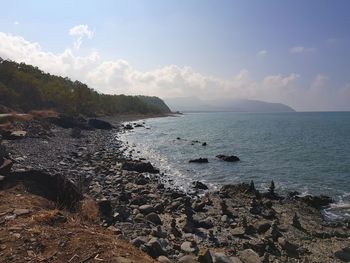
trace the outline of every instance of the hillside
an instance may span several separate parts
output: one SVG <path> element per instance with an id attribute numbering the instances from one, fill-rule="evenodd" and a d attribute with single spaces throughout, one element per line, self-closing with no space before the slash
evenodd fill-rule
<path id="1" fill-rule="evenodd" d="M 237 99 L 209 100 L 202 100 L 198 98 L 194 97 L 186 97 L 182 98 L 168 98 L 164 100 L 170 108 L 174 111 L 221 111 L 244 112 L 291 112 L 296 111 L 289 106 L 281 103 L 273 103 L 256 100 L 241 99 Z"/>
<path id="2" fill-rule="evenodd" d="M 156 97 L 144 97 L 120 95 L 110 95 L 102 94 L 90 88 L 85 84 L 78 81 L 73 81 L 66 77 L 62 77 L 49 74 L 42 71 L 38 68 L 33 66 L 2 59 L 0 57 L 0 104 L 19 111 L 25 111 L 43 109 L 53 109 L 61 113 L 72 115 L 83 114 L 88 116 L 105 115 L 112 115 L 124 113 L 132 113 L 153 114 L 168 113 L 169 109 L 162 100 Z"/>

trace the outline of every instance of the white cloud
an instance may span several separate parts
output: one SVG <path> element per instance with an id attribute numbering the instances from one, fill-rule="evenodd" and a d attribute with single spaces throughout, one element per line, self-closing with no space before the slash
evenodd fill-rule
<path id="1" fill-rule="evenodd" d="M 39 43 L 30 42 L 21 37 L 0 32 L 0 57 L 37 66 L 45 71 L 85 82 L 91 87 L 101 92 L 112 94 L 135 94 L 154 95 L 162 97 L 175 97 L 196 96 L 203 99 L 240 98 L 259 99 L 274 102 L 280 102 L 288 104 L 300 110 L 319 110 L 350 109 L 350 82 L 339 89 L 332 87 L 330 78 L 322 74 L 318 74 L 309 84 L 304 84 L 300 75 L 296 73 L 284 74 L 274 74 L 266 76 L 261 79 L 254 79 L 248 70 L 244 69 L 227 79 L 219 78 L 202 74 L 189 67 L 180 67 L 176 65 L 171 65 L 147 71 L 137 70 L 125 60 L 103 60 L 97 51 L 92 51 L 86 56 L 77 56 L 76 51 L 69 48 L 59 53 L 55 53 L 43 50 Z"/>
<path id="2" fill-rule="evenodd" d="M 268 53 L 268 51 L 266 50 L 261 50 L 256 54 L 261 57 L 265 57 Z"/>
<path id="3" fill-rule="evenodd" d="M 317 49 L 313 48 L 309 48 L 302 46 L 295 46 L 289 49 L 290 53 L 294 53 L 296 54 L 300 53 L 313 52 Z"/>
<path id="4" fill-rule="evenodd" d="M 88 25 L 81 25 L 83 24 L 75 26 L 69 30 L 69 35 L 74 37 L 74 47 L 77 49 L 79 49 L 82 43 L 82 39 L 86 36 L 89 40 L 90 39 L 94 36 L 94 32 L 89 29 Z"/>

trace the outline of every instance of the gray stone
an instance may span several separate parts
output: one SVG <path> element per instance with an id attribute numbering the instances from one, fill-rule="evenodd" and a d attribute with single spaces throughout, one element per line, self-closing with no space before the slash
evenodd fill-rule
<path id="1" fill-rule="evenodd" d="M 146 220 L 151 222 L 155 224 L 156 225 L 161 225 L 162 223 L 162 222 L 159 216 L 155 213 L 151 212 L 152 213 L 147 214 L 145 218 L 146 218 Z"/>
<path id="2" fill-rule="evenodd" d="M 198 249 L 197 245 L 193 242 L 192 242 L 187 241 L 183 242 L 181 246 L 181 250 L 187 253 L 195 253 L 199 250 Z"/>
<path id="3" fill-rule="evenodd" d="M 345 262 L 350 262 L 350 246 L 349 246 L 335 252 L 334 255 L 339 259 Z"/>
<path id="4" fill-rule="evenodd" d="M 231 259 L 228 257 L 223 253 L 215 253 L 214 256 L 214 261 L 212 262 L 217 263 L 232 263 Z"/>
<path id="5" fill-rule="evenodd" d="M 198 255 L 198 262 L 203 263 L 213 263 L 213 260 L 210 252 L 207 248 L 206 250 L 201 250 Z"/>
<path id="6" fill-rule="evenodd" d="M 163 255 L 166 256 L 167 254 L 162 247 L 158 239 L 159 238 L 153 238 L 146 244 L 145 245 L 146 249 L 148 254 L 153 258 L 158 258 L 158 257 Z"/>
<path id="7" fill-rule="evenodd" d="M 149 205 L 142 205 L 139 207 L 139 211 L 143 214 L 145 214 L 145 215 L 150 213 L 153 212 L 154 212 L 154 210 L 153 206 Z"/>
<path id="8" fill-rule="evenodd" d="M 31 213 L 32 212 L 28 209 L 14 209 L 13 214 L 15 214 L 17 216 L 26 215 Z"/>
<path id="9" fill-rule="evenodd" d="M 188 255 L 181 257 L 178 261 L 178 263 L 198 263 L 198 261 L 197 261 L 195 256 L 189 255 Z"/>
<path id="10" fill-rule="evenodd" d="M 148 238 L 146 237 L 138 237 L 134 239 L 130 242 L 136 247 L 139 247 L 147 242 L 148 242 Z"/>
<path id="11" fill-rule="evenodd" d="M 171 262 L 167 257 L 163 256 L 159 256 L 157 259 L 158 262 L 163 263 L 171 263 Z"/>
<path id="12" fill-rule="evenodd" d="M 243 263 L 261 263 L 261 261 L 258 254 L 253 250 L 251 249 L 246 249 L 237 253 L 240 259 Z"/>
<path id="13" fill-rule="evenodd" d="M 242 227 L 237 227 L 235 228 L 231 231 L 231 233 L 234 237 L 235 236 L 241 237 L 245 235 L 245 229 Z"/>

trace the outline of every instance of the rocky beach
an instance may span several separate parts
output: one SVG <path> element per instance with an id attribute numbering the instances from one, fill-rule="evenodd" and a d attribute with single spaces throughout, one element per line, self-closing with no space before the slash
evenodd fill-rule
<path id="1" fill-rule="evenodd" d="M 328 196 L 299 196 L 298 190 L 282 197 L 276 190 L 272 181 L 267 193 L 256 189 L 253 182 L 222 186 L 219 191 L 209 191 L 206 185 L 198 181 L 193 182 L 193 188 L 187 193 L 171 187 L 171 174 L 164 174 L 146 160 L 133 158 L 133 146 L 119 140 L 119 134 L 137 129 L 146 129 L 142 123 L 133 121 L 143 117 L 137 116 L 133 118 L 110 118 L 89 120 L 58 117 L 13 120 L 10 131 L 2 132 L 0 179 L 0 224 L 2 234 L 0 238 L 0 262 L 97 262 L 101 260 L 105 262 L 195 262 L 208 263 L 302 262 L 350 262 L 350 222 L 325 222 L 319 210 L 333 202 Z M 65 251 L 65 246 L 56 246 L 56 252 L 47 257 L 51 239 L 45 237 L 51 230 L 37 234 L 35 238 L 27 234 L 31 221 L 42 208 L 39 203 L 48 201 L 55 203 L 45 206 L 46 212 L 55 211 L 67 217 L 81 213 L 84 200 L 89 200 L 95 204 L 97 210 L 88 210 L 87 218 L 96 218 L 88 225 L 94 230 L 85 235 L 90 241 L 99 240 L 104 232 L 104 242 L 92 252 L 88 240 L 77 243 L 75 249 Z M 77 229 L 66 227 L 66 232 L 60 233 L 67 244 L 71 241 Z M 32 207 L 19 198 L 28 194 L 33 198 L 45 198 Z M 237 156 L 220 156 L 222 160 L 239 161 Z M 32 248 L 39 240 L 43 246 L 34 253 Z M 60 216 L 56 215 L 54 224 L 69 224 L 69 219 L 63 223 L 59 221 Z M 12 196 L 16 201 L 13 208 L 7 198 Z M 82 252 L 86 242 L 90 250 Z M 118 242 L 119 246 L 110 246 L 111 242 Z M 112 251 L 123 251 L 122 256 Z M 21 223 L 21 228 L 15 226 L 17 221 Z"/>

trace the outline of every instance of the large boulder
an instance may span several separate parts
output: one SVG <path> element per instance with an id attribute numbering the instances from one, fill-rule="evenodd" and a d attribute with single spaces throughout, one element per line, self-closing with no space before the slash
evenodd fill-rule
<path id="1" fill-rule="evenodd" d="M 221 155 L 217 155 L 216 157 L 224 161 L 229 162 L 233 162 L 240 161 L 239 157 L 233 155 L 229 156 L 220 154 Z"/>
<path id="2" fill-rule="evenodd" d="M 113 126 L 108 122 L 98 119 L 89 119 L 88 124 L 90 126 L 96 129 L 98 129 L 109 130 L 113 128 Z"/>
<path id="3" fill-rule="evenodd" d="M 188 162 L 190 163 L 208 163 L 208 159 L 206 158 L 199 158 L 197 159 L 193 159 Z"/>
<path id="4" fill-rule="evenodd" d="M 78 128 L 82 129 L 87 130 L 91 129 L 89 125 L 87 123 L 85 119 L 81 118 L 77 118 L 69 116 L 61 115 L 57 117 L 52 117 L 48 118 L 49 121 L 54 124 L 60 127 L 68 129 L 69 128 Z"/>
<path id="5" fill-rule="evenodd" d="M 300 197 L 296 196 L 295 199 L 299 200 L 314 208 L 319 209 L 326 206 L 327 206 L 334 202 L 333 201 L 331 197 L 323 195 L 315 196 L 309 195 L 308 195 Z"/>
<path id="6" fill-rule="evenodd" d="M 153 166 L 150 162 L 144 163 L 146 162 L 136 161 L 125 161 L 124 163 L 123 161 L 122 168 L 123 170 L 140 172 L 141 173 L 146 172 L 155 174 L 160 172 L 159 171 L 159 170 L 153 167 Z"/>
<path id="7" fill-rule="evenodd" d="M 83 200 L 83 195 L 75 185 L 63 175 L 58 174 L 56 175 L 51 175 L 41 171 L 35 170 L 28 170 L 30 171 L 18 172 L 13 172 L 9 174 L 5 178 L 0 185 L 0 189 L 5 189 L 10 188 L 19 183 L 23 184 L 28 192 L 44 197 L 50 200 L 55 202 L 58 208 L 63 207 L 70 210 L 74 210 L 78 207 L 79 201 Z"/>

